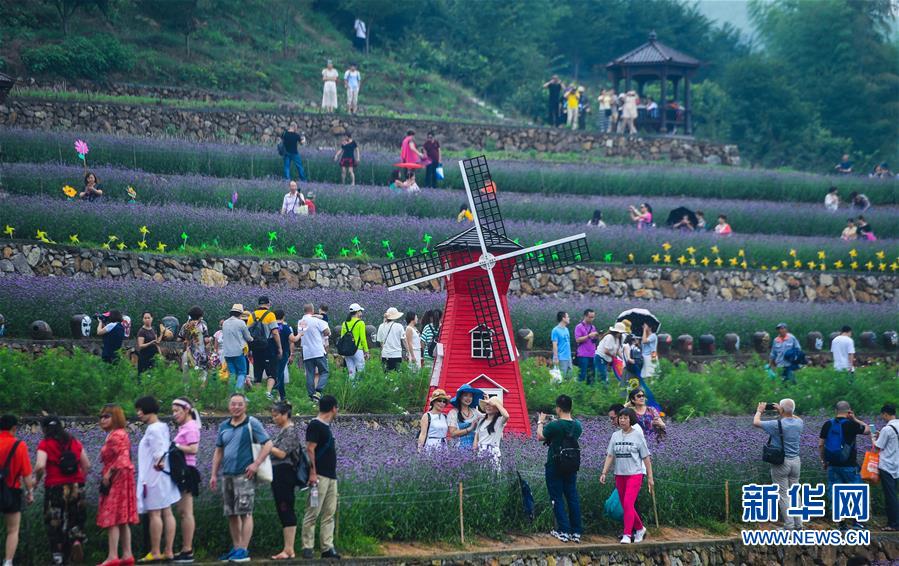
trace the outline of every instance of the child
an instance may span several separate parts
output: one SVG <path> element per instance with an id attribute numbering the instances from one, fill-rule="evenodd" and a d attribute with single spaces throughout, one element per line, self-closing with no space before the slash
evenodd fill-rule
<path id="1" fill-rule="evenodd" d="M 728 236 L 732 234 L 732 230 L 730 226 L 727 221 L 727 215 L 718 215 L 718 222 L 715 228 L 715 234 L 723 236 Z"/>
<path id="2" fill-rule="evenodd" d="M 456 219 L 458 224 L 466 221 L 473 222 L 473 216 L 471 212 L 468 204 L 464 204 L 460 206 L 459 212 Z"/>

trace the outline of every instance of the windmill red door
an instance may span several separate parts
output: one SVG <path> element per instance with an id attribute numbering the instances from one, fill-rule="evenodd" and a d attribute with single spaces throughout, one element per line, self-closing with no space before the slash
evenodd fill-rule
<path id="1" fill-rule="evenodd" d="M 488 322 L 476 315 L 473 305 L 478 299 L 471 297 L 473 282 L 483 276 L 483 269 L 473 269 L 456 273 L 447 277 L 446 284 L 447 297 L 431 380 L 431 390 L 438 386 L 452 396 L 464 384 L 483 390 L 488 397 L 499 396 L 511 416 L 505 430 L 530 435 L 531 431 L 519 364 L 516 362 L 490 366 L 495 338 L 502 335 L 502 329 L 495 320 Z M 513 328 L 507 298 L 511 274 L 516 259 L 507 259 L 495 268 L 497 287 L 501 297 L 501 311 L 505 316 L 507 328 Z M 469 255 L 459 247 L 473 234 L 466 232 L 437 246 L 437 251 L 445 256 L 448 264 L 452 266 L 463 265 Z M 493 246 L 488 246 L 490 252 L 496 254 L 521 248 L 511 242 L 505 243 L 496 242 Z"/>

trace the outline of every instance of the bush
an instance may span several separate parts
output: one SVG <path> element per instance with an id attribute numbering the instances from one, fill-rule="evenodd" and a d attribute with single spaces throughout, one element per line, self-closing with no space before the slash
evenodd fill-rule
<path id="1" fill-rule="evenodd" d="M 135 57 L 131 48 L 120 43 L 115 37 L 108 35 L 97 35 L 90 37 L 73 37 L 60 44 L 46 45 L 24 50 L 22 54 L 23 63 L 31 73 L 57 75 L 69 78 L 80 78 L 94 80 L 104 80 L 110 73 L 130 71 L 134 64 Z"/>

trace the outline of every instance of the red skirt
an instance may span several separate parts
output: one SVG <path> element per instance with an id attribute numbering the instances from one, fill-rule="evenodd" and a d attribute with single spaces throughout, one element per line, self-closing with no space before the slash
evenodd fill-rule
<path id="1" fill-rule="evenodd" d="M 136 481 L 132 472 L 118 472 L 114 474 L 109 493 L 105 495 L 100 495 L 96 522 L 97 526 L 104 529 L 119 525 L 130 524 L 138 524 Z"/>

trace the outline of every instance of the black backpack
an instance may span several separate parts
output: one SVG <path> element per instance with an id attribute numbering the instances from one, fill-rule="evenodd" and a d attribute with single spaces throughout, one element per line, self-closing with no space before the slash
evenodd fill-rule
<path id="1" fill-rule="evenodd" d="M 440 327 L 438 327 L 433 336 L 431 340 L 426 344 L 427 352 L 429 357 L 433 358 L 435 353 L 437 344 L 439 340 Z"/>
<path id="2" fill-rule="evenodd" d="M 266 325 L 262 322 L 271 311 L 270 310 L 266 310 L 261 317 L 256 317 L 254 312 L 254 322 L 249 327 L 249 332 L 253 340 L 250 345 L 253 349 L 268 348 L 268 337 L 266 333 Z"/>
<path id="3" fill-rule="evenodd" d="M 562 475 L 569 475 L 579 471 L 581 460 L 581 451 L 578 441 L 573 435 L 570 429 L 561 440 L 560 447 L 553 456 L 553 460 L 555 471 Z"/>
<path id="4" fill-rule="evenodd" d="M 61 474 L 65 476 L 71 476 L 77 474 L 79 467 L 79 460 L 71 449 L 71 438 L 65 447 L 66 448 L 62 448 L 59 460 L 58 466 Z"/>
<path id="5" fill-rule="evenodd" d="M 0 509 L 6 510 L 11 509 L 16 501 L 15 489 L 8 485 L 8 478 L 10 474 L 10 467 L 11 461 L 16 452 L 18 447 L 23 442 L 17 439 L 12 446 L 4 464 L 0 471 Z"/>
<path id="6" fill-rule="evenodd" d="M 311 463 L 305 445 L 300 447 L 299 461 L 296 468 L 296 479 L 295 486 L 302 490 L 309 488 L 308 482 L 311 469 Z M 320 459 L 321 455 L 325 453 L 333 445 L 333 434 L 330 434 L 327 442 L 323 446 L 318 446 L 315 451 L 316 461 Z"/>
<path id="7" fill-rule="evenodd" d="M 341 356 L 350 357 L 355 355 L 358 350 L 359 346 L 356 342 L 353 333 L 355 326 L 361 321 L 357 319 L 353 324 L 339 339 L 336 345 L 337 351 Z M 347 326 L 345 322 L 343 326 Z"/>
<path id="8" fill-rule="evenodd" d="M 189 468 L 187 464 L 185 455 L 183 451 L 177 448 L 176 443 L 171 443 L 168 453 L 169 472 L 167 472 L 175 485 L 180 489 L 186 488 L 190 478 Z"/>

